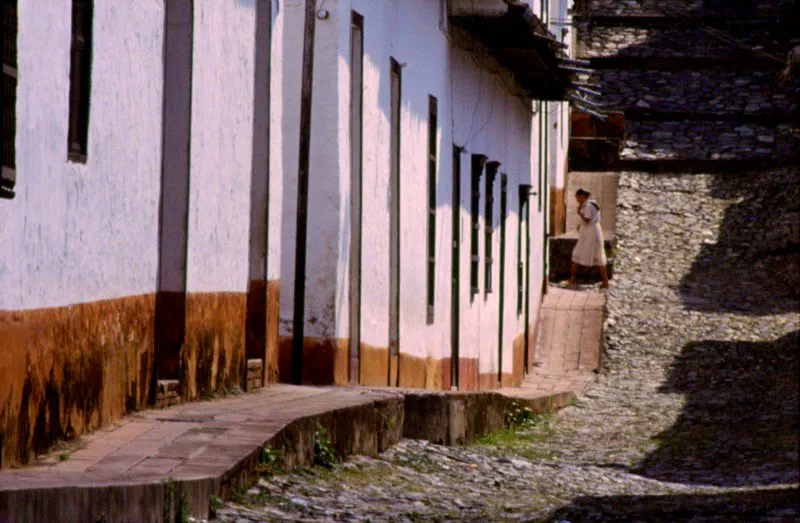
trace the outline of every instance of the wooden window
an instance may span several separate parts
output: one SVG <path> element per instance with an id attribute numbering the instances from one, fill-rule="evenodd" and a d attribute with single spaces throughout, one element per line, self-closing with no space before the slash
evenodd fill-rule
<path id="1" fill-rule="evenodd" d="M 68 157 L 70 161 L 85 163 L 87 154 L 91 83 L 92 39 L 93 0 L 72 0 L 72 31 L 71 54 L 69 108 Z"/>
<path id="2" fill-rule="evenodd" d="M 524 228 L 527 227 L 529 204 L 529 195 L 530 185 L 520 185 L 518 198 L 519 202 L 518 226 L 517 259 L 517 316 L 523 313 L 525 282 L 525 263 L 523 257 L 523 248 L 522 241 Z M 528 250 L 527 239 L 527 233 L 525 236 L 526 242 L 525 249 Z"/>
<path id="3" fill-rule="evenodd" d="M 435 225 L 436 209 L 437 154 L 438 108 L 438 102 L 435 96 L 429 95 L 428 134 L 428 204 L 427 227 L 427 323 L 432 324 L 434 320 L 435 286 L 435 249 L 436 229 Z"/>
<path id="4" fill-rule="evenodd" d="M 16 152 L 15 148 L 16 126 L 17 57 L 17 41 L 18 19 L 17 1 L 4 2 L 2 6 L 2 28 L 3 32 L 2 41 L 2 95 L 3 99 L 2 122 L 2 172 L 0 176 L 0 198 L 12 199 L 15 195 L 14 190 L 16 182 Z"/>
<path id="5" fill-rule="evenodd" d="M 479 214 L 480 192 L 480 180 L 487 157 L 480 154 L 473 154 L 471 157 L 471 192 L 470 205 L 471 231 L 470 256 L 470 279 L 471 299 L 479 292 L 479 264 L 480 260 L 479 249 Z"/>
<path id="6" fill-rule="evenodd" d="M 500 162 L 493 161 L 487 163 L 486 172 L 485 218 L 484 225 L 485 254 L 484 275 L 485 286 L 484 291 L 486 295 L 492 292 L 493 286 L 492 276 L 493 260 L 492 238 L 493 236 L 493 221 L 494 183 Z"/>
<path id="7" fill-rule="evenodd" d="M 546 104 L 541 101 L 537 102 L 538 106 L 538 161 L 537 165 L 538 175 L 538 211 L 541 212 L 542 208 L 542 195 L 544 191 L 543 184 L 543 176 L 545 160 L 545 152 L 544 135 L 546 131 L 546 127 L 544 125 L 546 108 Z"/>
<path id="8" fill-rule="evenodd" d="M 501 174 L 500 181 L 500 230 L 499 275 L 498 334 L 498 383 L 502 384 L 503 352 L 503 330 L 505 314 L 505 295 L 506 233 L 507 201 L 507 174 Z"/>

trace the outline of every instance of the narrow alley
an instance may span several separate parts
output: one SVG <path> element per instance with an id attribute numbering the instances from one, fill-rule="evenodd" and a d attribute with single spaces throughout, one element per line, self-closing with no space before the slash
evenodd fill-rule
<path id="1" fill-rule="evenodd" d="M 796 166 L 798 83 L 780 77 L 789 39 L 785 33 L 792 2 L 738 2 L 731 10 L 704 11 L 704 6 L 722 2 L 612 2 L 596 0 L 583 6 L 581 45 L 583 58 L 591 59 L 607 101 L 626 114 L 626 141 L 622 147 L 616 213 L 616 254 L 605 323 L 605 345 L 599 372 L 576 402 L 553 415 L 533 417 L 514 430 L 488 436 L 472 447 L 446 447 L 409 439 L 377 457 L 355 457 L 332 469 L 318 467 L 268 477 L 217 511 L 218 521 L 610 521 L 800 521 L 798 502 L 798 347 L 800 343 L 798 242 L 800 234 L 800 177 Z"/>

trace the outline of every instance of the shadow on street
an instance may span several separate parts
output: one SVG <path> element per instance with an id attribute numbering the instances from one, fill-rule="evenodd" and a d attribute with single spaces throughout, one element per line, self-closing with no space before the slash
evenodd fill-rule
<path id="1" fill-rule="evenodd" d="M 708 312 L 736 312 L 749 315 L 763 315 L 798 311 L 800 300 L 800 171 L 796 167 L 760 173 L 722 174 L 716 176 L 710 197 L 737 200 L 727 208 L 717 238 L 707 240 L 688 274 L 684 277 L 679 290 L 685 305 L 689 309 Z"/>
<path id="2" fill-rule="evenodd" d="M 800 497 L 800 488 L 789 488 L 714 495 L 689 494 L 685 495 L 588 497 L 576 498 L 571 505 L 558 510 L 550 519 L 555 522 L 616 521 L 694 521 L 747 522 L 763 520 L 776 521 L 793 521 L 797 510 Z"/>
<path id="3" fill-rule="evenodd" d="M 687 396 L 683 411 L 674 425 L 654 438 L 659 447 L 642 461 L 636 472 L 650 478 L 671 482 L 725 486 L 762 486 L 798 482 L 798 446 L 800 435 L 800 421 L 798 411 L 798 357 L 800 331 L 795 331 L 771 342 L 725 342 L 706 340 L 688 343 L 673 364 L 666 383 L 660 388 L 660 392 L 683 394 Z"/>

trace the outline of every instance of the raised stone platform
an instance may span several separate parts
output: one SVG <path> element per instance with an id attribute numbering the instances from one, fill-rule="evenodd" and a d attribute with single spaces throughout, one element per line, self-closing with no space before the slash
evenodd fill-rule
<path id="1" fill-rule="evenodd" d="M 576 396 L 570 382 L 542 390 L 529 384 L 520 388 L 475 392 L 436 392 L 432 391 L 277 385 L 220 400 L 184 404 L 165 409 L 144 411 L 126 417 L 122 421 L 75 441 L 71 448 L 50 455 L 23 469 L 0 471 L 0 523 L 55 521 L 62 523 L 106 521 L 140 523 L 178 521 L 178 514 L 206 519 L 215 497 L 228 498 L 233 492 L 254 482 L 266 446 L 279 456 L 285 469 L 313 462 L 317 426 L 326 427 L 338 454 L 345 456 L 351 454 L 378 454 L 404 437 L 426 439 L 447 444 L 465 444 L 504 425 L 507 412 L 518 406 L 526 406 L 539 413 L 565 406 Z"/>

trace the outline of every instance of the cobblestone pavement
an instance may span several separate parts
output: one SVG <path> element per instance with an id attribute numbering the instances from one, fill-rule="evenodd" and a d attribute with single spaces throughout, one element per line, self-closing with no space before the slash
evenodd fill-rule
<path id="1" fill-rule="evenodd" d="M 715 275 L 744 275 L 743 271 L 790 269 L 798 257 L 785 248 L 796 240 L 800 218 L 796 203 L 784 213 L 772 213 L 764 201 L 777 190 L 799 202 L 797 171 L 779 170 L 758 175 L 660 175 L 621 173 L 617 233 L 620 244 L 615 278 L 609 293 L 605 359 L 601 373 L 576 404 L 514 435 L 504 434 L 470 447 L 444 447 L 408 439 L 379 457 L 355 457 L 330 471 L 319 467 L 266 479 L 217 513 L 221 522 L 278 521 L 527 521 L 554 519 L 563 521 L 655 519 L 715 521 L 745 520 L 800 521 L 797 503 L 798 473 L 798 295 L 791 279 L 755 278 L 751 285 L 714 285 Z M 752 218 L 747 226 L 738 221 L 743 215 Z M 756 230 L 762 232 L 761 241 L 754 241 Z"/>

